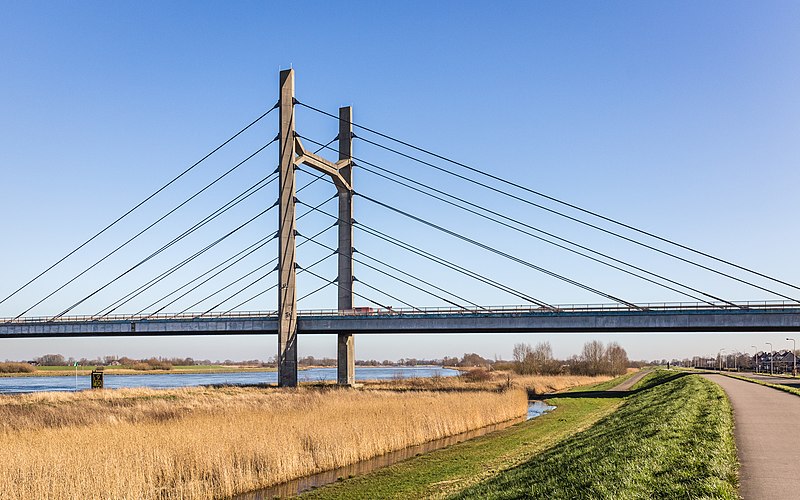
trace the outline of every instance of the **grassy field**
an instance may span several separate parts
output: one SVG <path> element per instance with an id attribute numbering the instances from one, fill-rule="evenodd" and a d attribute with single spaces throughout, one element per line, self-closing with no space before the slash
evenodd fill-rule
<path id="1" fill-rule="evenodd" d="M 176 390 L 128 389 L 59 394 L 47 393 L 0 397 L 0 448 L 4 454 L 0 467 L 1 498 L 204 498 L 229 496 L 324 470 L 335 468 L 416 444 L 520 417 L 527 411 L 526 392 L 519 389 L 458 391 L 340 389 L 306 387 L 294 390 L 254 388 L 192 388 Z"/>
<path id="2" fill-rule="evenodd" d="M 369 474 L 353 478 L 305 493 L 301 498 L 348 499 L 397 498 L 442 498 L 495 476 L 500 472 L 523 463 L 569 436 L 586 429 L 615 410 L 621 403 L 621 398 L 566 398 L 558 400 L 558 411 L 489 435 L 468 441 L 381 469 Z M 629 375 L 612 380 L 608 377 L 600 377 L 604 382 L 582 387 L 591 390 L 602 391 L 623 381 Z M 568 381 L 562 377 L 538 377 L 537 384 L 560 386 Z"/>
<path id="3" fill-rule="evenodd" d="M 605 397 L 590 397 L 617 381 L 590 388 L 591 392 L 563 394 L 548 400 L 559 409 L 542 417 L 487 436 L 308 493 L 309 498 L 545 498 L 631 499 L 636 498 L 736 498 L 736 458 L 730 405 L 719 387 L 701 378 L 673 372 L 659 371 L 638 383 L 636 391 Z"/>

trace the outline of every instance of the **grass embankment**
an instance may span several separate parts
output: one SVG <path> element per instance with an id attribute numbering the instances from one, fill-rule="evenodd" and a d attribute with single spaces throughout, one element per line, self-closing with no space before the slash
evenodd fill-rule
<path id="1" fill-rule="evenodd" d="M 441 498 L 496 476 L 499 472 L 523 463 L 572 434 L 588 428 L 602 418 L 615 410 L 621 403 L 621 398 L 570 398 L 557 400 L 558 410 L 535 419 L 489 435 L 468 441 L 381 469 L 366 475 L 353 478 L 305 493 L 302 498 L 349 499 L 394 498 Z M 615 379 L 606 376 L 585 378 L 601 383 L 581 386 L 584 390 L 602 391 L 612 387 L 631 376 L 631 374 Z M 545 386 L 565 386 L 571 378 L 559 376 L 542 376 L 536 383 Z"/>
<path id="2" fill-rule="evenodd" d="M 4 457 L 0 465 L 1 498 L 203 498 L 228 496 L 345 465 L 416 444 L 520 417 L 527 411 L 526 395 L 523 390 L 491 391 L 408 391 L 301 388 L 296 390 L 245 388 L 193 388 L 176 390 L 129 389 L 62 394 L 50 393 L 0 397 L 0 441 Z"/>
<path id="3" fill-rule="evenodd" d="M 628 397 L 624 392 L 604 397 L 583 397 L 615 385 L 616 381 L 589 388 L 582 393 L 565 393 L 549 400 L 559 408 L 551 413 L 505 430 L 401 463 L 385 469 L 310 492 L 307 496 L 317 498 L 567 498 L 736 498 L 736 459 L 731 408 L 722 390 L 716 385 L 699 377 L 660 371 L 645 377 Z"/>

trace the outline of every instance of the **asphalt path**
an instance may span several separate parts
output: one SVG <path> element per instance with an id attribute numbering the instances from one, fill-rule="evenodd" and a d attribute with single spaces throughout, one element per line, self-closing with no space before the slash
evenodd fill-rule
<path id="1" fill-rule="evenodd" d="M 787 498 L 795 497 L 800 491 L 800 396 L 718 374 L 701 375 L 719 384 L 727 394 L 733 407 L 735 427 L 734 431 L 740 465 L 740 495 L 746 500 L 775 499 L 788 494 Z M 766 377 L 774 381 L 774 377 Z"/>
<path id="2" fill-rule="evenodd" d="M 632 386 L 636 384 L 639 381 L 646 375 L 653 370 L 642 370 L 637 373 L 631 377 L 620 384 L 608 390 L 608 392 L 625 392 L 630 390 Z"/>
<path id="3" fill-rule="evenodd" d="M 800 378 L 796 378 L 779 376 L 773 376 L 748 372 L 736 372 L 735 375 L 742 376 L 767 383 L 778 384 L 800 389 Z"/>

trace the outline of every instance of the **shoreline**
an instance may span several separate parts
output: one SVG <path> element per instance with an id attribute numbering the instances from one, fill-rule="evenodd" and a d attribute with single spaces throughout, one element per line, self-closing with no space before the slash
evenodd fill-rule
<path id="1" fill-rule="evenodd" d="M 174 368 L 170 370 L 157 369 L 153 370 L 138 370 L 127 368 L 104 367 L 104 375 L 154 375 L 187 374 L 231 374 L 277 372 L 277 368 L 267 367 L 259 367 L 227 366 L 219 368 L 192 367 L 188 366 Z M 60 377 L 75 376 L 76 372 L 73 367 L 64 367 L 64 369 L 38 369 L 34 372 L 12 373 L 0 373 L 0 378 L 47 377 Z M 443 367 L 439 365 L 417 365 L 413 366 L 358 366 L 357 369 L 418 368 L 437 368 L 455 370 L 461 372 L 466 371 L 462 368 L 452 367 Z M 79 376 L 89 376 L 96 367 L 86 366 L 79 366 L 77 372 Z M 304 366 L 297 369 L 301 371 L 316 369 L 336 369 L 336 366 Z"/>

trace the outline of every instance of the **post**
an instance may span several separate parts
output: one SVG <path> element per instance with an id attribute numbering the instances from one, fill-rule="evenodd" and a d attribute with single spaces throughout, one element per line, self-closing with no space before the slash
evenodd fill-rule
<path id="1" fill-rule="evenodd" d="M 279 166 L 279 247 L 278 251 L 279 265 L 278 300 L 278 386 L 283 387 L 297 387 L 297 331 L 295 241 L 296 220 L 295 207 L 295 168 L 294 164 L 295 152 L 294 88 L 294 71 L 290 69 L 280 71 L 280 94 L 279 113 L 280 133 Z"/>
<path id="2" fill-rule="evenodd" d="M 764 342 L 770 347 L 770 375 L 774 375 L 773 359 L 774 359 L 772 343 L 768 342 Z"/>
<path id="3" fill-rule="evenodd" d="M 338 311 L 353 310 L 353 232 L 352 223 L 353 217 L 352 192 L 339 187 L 338 193 Z M 338 334 L 337 345 L 337 381 L 339 385 L 353 385 L 355 381 L 355 362 L 354 335 L 350 333 Z M 348 106 L 339 109 L 339 133 L 338 137 L 339 151 L 339 160 L 351 159 L 352 153 L 352 108 Z M 347 183 L 352 187 L 352 167 L 348 165 L 339 171 Z"/>

